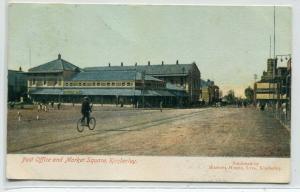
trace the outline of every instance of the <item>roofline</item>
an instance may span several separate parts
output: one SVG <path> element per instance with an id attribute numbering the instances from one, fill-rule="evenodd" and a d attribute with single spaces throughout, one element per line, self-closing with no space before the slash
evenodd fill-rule
<path id="1" fill-rule="evenodd" d="M 10 69 L 7 70 L 9 71 L 16 72 L 20 72 L 21 73 L 25 71 L 22 71 Z"/>
<path id="2" fill-rule="evenodd" d="M 160 64 L 154 64 L 146 65 L 148 64 L 142 65 L 122 65 L 124 66 L 117 65 L 105 66 L 107 65 L 103 66 L 96 66 L 82 68 L 84 69 L 99 68 L 109 68 L 120 67 L 118 68 L 125 67 L 123 68 L 130 67 L 136 68 L 139 67 L 144 67 L 159 66 L 163 66 L 178 65 L 197 65 L 194 63 L 182 63 L 180 64 L 162 64 L 164 65 Z"/>
<path id="3" fill-rule="evenodd" d="M 163 74 L 153 74 L 149 73 L 149 75 L 154 76 L 175 76 L 173 75 L 180 76 L 188 76 L 188 73 L 181 73 L 183 74 L 179 73 L 175 73 Z"/>
<path id="4" fill-rule="evenodd" d="M 60 71 L 30 71 L 26 72 L 27 74 L 34 73 L 61 73 L 64 71 L 62 70 Z"/>

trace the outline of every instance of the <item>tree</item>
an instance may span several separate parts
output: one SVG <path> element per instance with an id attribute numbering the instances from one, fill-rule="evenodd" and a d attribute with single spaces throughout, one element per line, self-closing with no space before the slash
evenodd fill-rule
<path id="1" fill-rule="evenodd" d="M 249 85 L 249 87 L 245 89 L 244 93 L 247 100 L 247 101 L 252 103 L 254 99 L 254 91 Z"/>
<path id="2" fill-rule="evenodd" d="M 224 96 L 228 103 L 232 103 L 231 104 L 235 102 L 236 98 L 235 95 L 234 90 L 229 90 L 226 96 Z"/>

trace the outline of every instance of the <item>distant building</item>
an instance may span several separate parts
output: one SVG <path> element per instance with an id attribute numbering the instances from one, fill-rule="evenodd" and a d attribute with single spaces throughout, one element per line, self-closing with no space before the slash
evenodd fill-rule
<path id="1" fill-rule="evenodd" d="M 160 64 L 150 64 L 150 60 L 147 65 L 139 65 L 135 64 L 134 66 L 123 66 L 121 63 L 121 66 L 112 66 L 90 67 L 83 69 L 86 71 L 120 71 L 133 70 L 139 72 L 143 72 L 147 75 L 154 77 L 163 81 L 167 84 L 167 88 L 184 91 L 188 97 L 187 98 L 187 103 L 195 103 L 199 100 L 201 83 L 200 80 L 201 74 L 196 64 L 197 63 L 187 64 L 179 64 L 178 59 L 175 64 L 166 64 L 163 62 Z"/>
<path id="2" fill-rule="evenodd" d="M 123 63 L 119 66 L 99 67 L 93 67 L 82 69 L 64 60 L 63 60 L 59 54 L 57 59 L 33 68 L 29 69 L 28 73 L 28 95 L 35 101 L 47 102 L 51 101 L 62 102 L 80 102 L 83 96 L 87 95 L 92 99 L 93 103 L 112 104 L 133 104 L 140 107 L 144 106 L 147 107 L 158 106 L 162 100 L 164 106 L 187 105 L 198 99 L 199 95 L 198 89 L 199 85 L 200 73 L 195 63 L 185 65 L 181 64 L 165 65 L 155 65 L 137 66 L 123 66 Z"/>
<path id="3" fill-rule="evenodd" d="M 22 71 L 21 67 L 18 71 L 16 70 L 8 70 L 8 101 L 20 101 L 21 97 L 25 97 L 27 94 L 27 83 L 26 74 Z"/>
<path id="4" fill-rule="evenodd" d="M 260 81 L 256 82 L 254 86 L 254 98 L 255 102 L 266 103 L 285 102 L 283 101 L 289 99 L 290 95 L 290 79 L 291 71 L 289 66 L 291 66 L 291 59 L 290 57 L 287 61 L 287 66 L 279 67 L 277 67 L 277 59 L 268 59 L 267 62 L 267 71 L 264 71 Z"/>
<path id="5" fill-rule="evenodd" d="M 220 97 L 219 92 L 219 87 L 213 83 L 215 82 L 208 79 L 207 81 L 201 80 L 201 94 L 200 101 L 204 101 L 206 103 L 204 104 L 209 104 L 213 103 L 218 102 Z"/>

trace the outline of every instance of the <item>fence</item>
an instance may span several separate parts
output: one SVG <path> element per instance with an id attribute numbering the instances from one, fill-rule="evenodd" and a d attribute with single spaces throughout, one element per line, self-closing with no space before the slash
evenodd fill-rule
<path id="1" fill-rule="evenodd" d="M 290 130 L 291 126 L 291 107 L 289 101 L 288 103 L 284 103 L 279 106 L 277 103 L 277 105 L 275 104 L 266 105 L 264 110 L 276 119 L 280 121 L 280 123 L 288 129 Z"/>

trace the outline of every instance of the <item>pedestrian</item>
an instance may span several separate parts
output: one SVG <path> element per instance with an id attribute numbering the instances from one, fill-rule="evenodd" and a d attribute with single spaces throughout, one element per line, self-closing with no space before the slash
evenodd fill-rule
<path id="1" fill-rule="evenodd" d="M 44 106 L 44 111 L 47 112 L 47 105 L 45 103 L 44 105 L 43 108 Z"/>
<path id="2" fill-rule="evenodd" d="M 163 105 L 163 101 L 160 101 L 160 111 L 162 112 Z"/>
<path id="3" fill-rule="evenodd" d="M 54 109 L 54 101 L 51 101 L 51 108 Z"/>
<path id="4" fill-rule="evenodd" d="M 57 109 L 60 110 L 61 105 L 60 101 L 57 105 Z"/>
<path id="5" fill-rule="evenodd" d="M 40 112 L 41 108 L 41 104 L 40 103 L 36 104 L 39 106 L 37 106 L 38 112 Z"/>
<path id="6" fill-rule="evenodd" d="M 21 121 L 22 114 L 18 111 L 17 115 L 18 114 L 17 116 L 18 118 L 18 121 Z"/>

